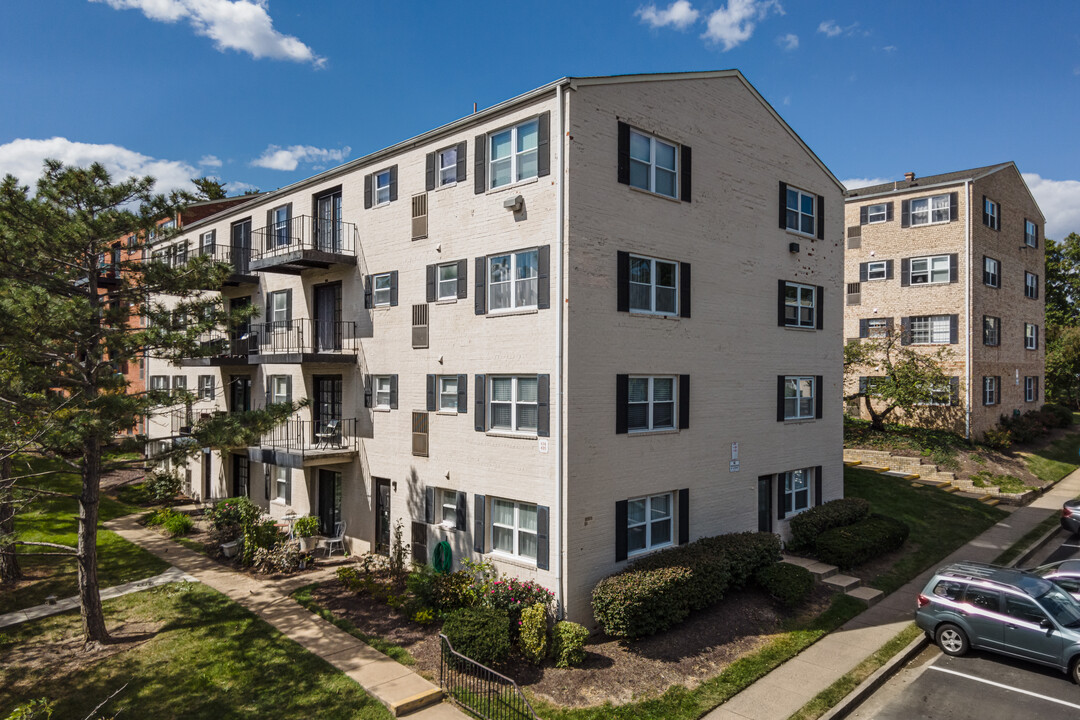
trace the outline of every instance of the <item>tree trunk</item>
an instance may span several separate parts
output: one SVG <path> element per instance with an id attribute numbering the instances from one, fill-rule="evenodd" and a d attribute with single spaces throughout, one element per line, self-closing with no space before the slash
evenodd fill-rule
<path id="1" fill-rule="evenodd" d="M 14 516 L 13 491 L 11 477 L 11 459 L 9 455 L 0 462 L 0 585 L 9 584 L 19 580 L 22 576 L 14 546 L 5 542 L 14 532 Z"/>
<path id="2" fill-rule="evenodd" d="M 78 537 L 78 582 L 84 641 L 84 646 L 89 648 L 99 643 L 106 643 L 110 640 L 105 624 L 99 590 L 97 571 L 97 528 L 100 499 L 100 472 L 101 446 L 96 434 L 92 433 L 85 441 L 83 452 L 82 493 L 80 497 L 80 507 Z"/>

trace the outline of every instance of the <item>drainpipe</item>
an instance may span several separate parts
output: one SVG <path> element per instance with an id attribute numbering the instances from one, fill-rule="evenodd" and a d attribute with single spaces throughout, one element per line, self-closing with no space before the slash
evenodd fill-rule
<path id="1" fill-rule="evenodd" d="M 965 216 L 965 254 L 967 269 L 965 276 L 965 311 L 967 316 L 966 321 L 965 346 L 965 379 L 967 386 L 967 390 L 965 394 L 965 439 L 971 441 L 971 423 L 973 386 L 971 372 L 971 343 L 973 314 L 971 304 L 971 278 L 973 271 L 971 225 L 972 203 L 971 192 L 971 181 L 966 179 L 965 184 L 966 211 Z"/>
<path id="2" fill-rule="evenodd" d="M 565 208 L 564 189 L 566 137 L 563 84 L 558 84 L 556 88 L 558 139 L 558 171 L 556 177 L 556 231 L 554 256 L 556 260 L 555 279 L 556 283 L 555 342 L 556 351 L 555 424 L 556 431 L 553 435 L 555 448 L 556 474 L 555 531 L 555 563 L 557 611 L 560 617 L 565 616 L 564 565 L 564 464 L 564 353 L 563 331 L 564 325 L 565 293 L 563 269 L 564 247 L 564 226 Z"/>

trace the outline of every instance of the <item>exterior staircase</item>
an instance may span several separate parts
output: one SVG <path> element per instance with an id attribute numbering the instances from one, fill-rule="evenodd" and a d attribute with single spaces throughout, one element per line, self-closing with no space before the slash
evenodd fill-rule
<path id="1" fill-rule="evenodd" d="M 869 607 L 877 603 L 884 595 L 882 591 L 875 589 L 861 586 L 861 581 L 856 577 L 840 574 L 837 567 L 820 562 L 814 559 L 783 555 L 781 561 L 790 564 L 805 568 L 811 573 L 816 582 L 855 598 L 861 601 Z"/>
<path id="2" fill-rule="evenodd" d="M 1021 494 L 1000 492 L 997 487 L 977 488 L 971 481 L 957 478 L 954 473 L 939 470 L 937 466 L 923 463 L 921 458 L 895 455 L 885 451 L 845 448 L 843 452 L 844 466 L 855 467 L 891 477 L 895 477 L 911 481 L 913 485 L 922 485 L 936 488 L 949 493 L 959 493 L 965 496 L 974 498 L 990 506 L 995 506 L 1001 503 L 1020 505 L 1027 502 L 1039 492 L 1036 488 Z"/>

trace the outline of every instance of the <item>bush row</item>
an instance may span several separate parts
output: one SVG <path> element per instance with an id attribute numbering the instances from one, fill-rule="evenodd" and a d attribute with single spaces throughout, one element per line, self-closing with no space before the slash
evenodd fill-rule
<path id="1" fill-rule="evenodd" d="M 500 665 L 509 657 L 513 644 L 509 630 L 508 614 L 506 610 L 489 607 L 459 608 L 447 615 L 442 631 L 457 652 L 484 665 Z M 523 610 L 519 636 L 519 645 L 522 655 L 531 663 L 539 665 L 550 655 L 554 657 L 557 667 L 571 667 L 581 664 L 585 658 L 584 645 L 589 632 L 579 624 L 567 621 L 557 622 L 549 632 L 549 609 L 546 604 L 538 603 Z"/>
<path id="2" fill-rule="evenodd" d="M 1071 426 L 1073 422 L 1072 412 L 1066 407 L 1048 402 L 1038 410 L 1033 410 L 1014 416 L 1002 415 L 998 425 L 985 433 L 983 441 L 989 447 L 1001 450 L 1008 449 L 1013 442 L 1028 443 L 1045 435 L 1052 429 Z"/>
<path id="3" fill-rule="evenodd" d="M 858 522 L 869 515 L 869 502 L 862 498 L 841 498 L 809 509 L 797 515 L 790 521 L 791 538 L 787 547 L 797 552 L 812 551 L 818 537 L 826 531 Z"/>
<path id="4" fill-rule="evenodd" d="M 759 570 L 755 578 L 759 585 L 774 598 L 788 607 L 795 607 L 812 593 L 814 582 L 813 575 L 805 568 L 787 563 L 776 563 Z"/>
<path id="5" fill-rule="evenodd" d="M 895 518 L 874 514 L 854 524 L 829 530 L 818 536 L 816 545 L 817 557 L 822 561 L 847 570 L 901 547 L 909 535 L 910 529 L 906 524 Z"/>

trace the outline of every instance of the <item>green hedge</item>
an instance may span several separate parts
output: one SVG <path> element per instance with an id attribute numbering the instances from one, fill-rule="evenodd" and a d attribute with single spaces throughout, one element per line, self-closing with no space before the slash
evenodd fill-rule
<path id="1" fill-rule="evenodd" d="M 895 518 L 874 514 L 852 525 L 832 529 L 823 533 L 818 537 L 816 546 L 818 558 L 825 563 L 832 564 L 844 569 L 850 569 L 901 547 L 909 535 L 910 529 L 906 524 Z"/>
<path id="2" fill-rule="evenodd" d="M 794 551 L 805 552 L 813 550 L 817 539 L 824 532 L 840 527 L 853 524 L 867 517 L 870 509 L 869 502 L 862 498 L 841 498 L 809 509 L 793 517 L 789 525 L 792 537 L 787 546 Z"/>
<path id="3" fill-rule="evenodd" d="M 794 607 L 807 598 L 813 589 L 814 582 L 813 575 L 805 568 L 787 563 L 776 563 L 758 571 L 755 579 L 762 588 L 773 597 L 788 607 Z"/>
<path id="4" fill-rule="evenodd" d="M 475 661 L 485 665 L 498 665 L 506 659 L 511 649 L 511 642 L 509 632 L 509 619 L 506 611 L 483 608 L 463 608 L 449 614 L 442 629 L 455 651 Z"/>
<path id="5" fill-rule="evenodd" d="M 594 616 L 609 636 L 624 638 L 632 638 L 653 634 L 678 624 L 690 613 L 689 590 L 692 574 L 688 567 L 670 567 L 647 570 L 625 572 L 604 578 L 593 588 L 592 607 Z"/>

